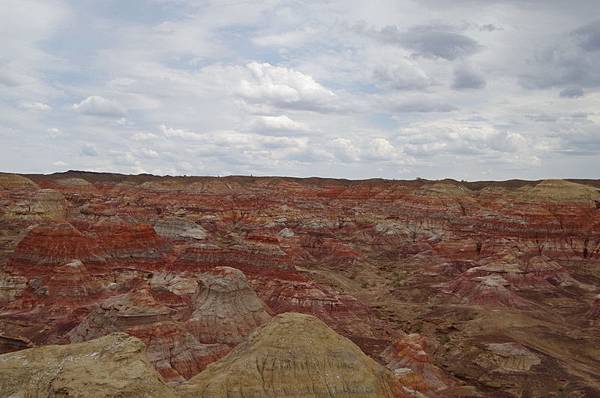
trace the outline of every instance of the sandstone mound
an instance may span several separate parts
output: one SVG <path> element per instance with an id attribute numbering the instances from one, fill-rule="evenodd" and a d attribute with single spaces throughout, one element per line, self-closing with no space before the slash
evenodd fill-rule
<path id="1" fill-rule="evenodd" d="M 113 222 L 109 221 L 96 224 L 92 230 L 101 249 L 114 264 L 129 265 L 133 265 L 139 268 L 149 269 L 153 269 L 160 265 L 161 256 L 164 246 L 164 242 L 156 233 L 150 225 L 141 223 Z"/>
<path id="2" fill-rule="evenodd" d="M 331 288 L 320 285 L 302 275 L 289 271 L 290 272 L 269 273 L 253 275 L 253 285 L 264 302 L 277 314 L 288 312 L 297 312 L 316 316 L 338 332 L 346 336 L 366 337 L 370 339 L 380 337 L 375 332 L 376 322 L 370 309 L 353 297 L 348 295 L 341 294 Z M 368 348 L 361 344 L 361 348 L 369 353 Z"/>
<path id="3" fill-rule="evenodd" d="M 573 287 L 589 291 L 593 288 L 574 279 L 567 270 L 556 262 L 545 256 L 535 256 L 531 258 L 520 258 L 518 254 L 508 252 L 504 252 L 480 261 L 481 265 L 470 268 L 448 283 L 443 286 L 443 291 L 454 296 L 455 300 L 462 304 L 483 305 L 501 307 L 528 308 L 534 307 L 534 303 L 521 297 L 519 293 L 523 291 L 553 293 L 558 293 L 562 288 Z"/>
<path id="4" fill-rule="evenodd" d="M 64 265 L 53 268 L 46 278 L 45 277 L 48 290 L 48 296 L 53 299 L 60 301 L 68 299 L 81 300 L 89 298 L 102 292 L 103 288 L 102 282 L 96 278 L 90 273 L 85 265 L 79 260 L 74 260 Z"/>
<path id="5" fill-rule="evenodd" d="M 510 373 L 521 372 L 525 373 L 529 372 L 532 367 L 541 363 L 540 357 L 531 351 L 517 343 L 511 342 L 506 343 L 492 343 L 486 344 L 486 351 L 481 353 L 475 360 L 478 365 L 489 371 L 499 373 Z"/>
<path id="6" fill-rule="evenodd" d="M 202 227 L 188 220 L 180 218 L 169 218 L 160 220 L 154 225 L 154 229 L 159 236 L 170 239 L 192 239 L 201 240 L 206 238 L 207 233 Z"/>
<path id="7" fill-rule="evenodd" d="M 27 288 L 27 278 L 18 275 L 14 275 L 10 273 L 0 270 L 0 305 L 2 305 L 13 301 L 20 296 L 23 291 Z"/>
<path id="8" fill-rule="evenodd" d="M 93 339 L 117 331 L 126 331 L 129 327 L 168 320 L 172 310 L 160 303 L 156 301 L 147 289 L 143 289 L 112 297 L 111 297 L 100 304 L 98 308 L 91 313 L 75 328 L 69 332 L 70 341 L 77 342 Z"/>
<path id="9" fill-rule="evenodd" d="M 150 365 L 144 355 L 144 344 L 138 339 L 122 334 L 114 334 L 84 343 L 59 346 L 46 346 L 0 355 L 0 396 L 6 397 L 41 398 L 47 397 L 126 398 L 149 397 L 166 398 L 178 396 L 166 386 Z"/>
<path id="10" fill-rule="evenodd" d="M 66 216 L 66 201 L 63 195 L 58 191 L 51 189 L 41 189 L 34 196 L 31 207 L 31 213 L 40 217 L 40 218 L 58 221 L 64 220 Z"/>
<path id="11" fill-rule="evenodd" d="M 510 289 L 510 283 L 499 274 L 492 274 L 481 276 L 476 275 L 473 268 L 464 273 L 454 280 L 445 285 L 443 292 L 452 296 L 457 303 L 463 304 L 499 307 L 528 308 L 534 304 L 521 297 Z"/>
<path id="12" fill-rule="evenodd" d="M 16 174 L 4 173 L 0 173 L 0 189 L 7 190 L 21 190 L 19 189 L 28 190 L 34 190 L 40 188 L 33 181 L 25 177 Z"/>
<path id="13" fill-rule="evenodd" d="M 47 266 L 62 265 L 70 262 L 75 259 L 79 259 L 83 261 L 90 259 L 97 259 L 98 248 L 95 242 L 91 239 L 87 237 L 70 224 L 64 223 L 33 227 L 19 243 L 10 261 L 16 265 L 30 266 L 41 265 Z"/>
<path id="14" fill-rule="evenodd" d="M 146 345 L 146 352 L 149 360 L 165 380 L 181 382 L 197 374 L 205 369 L 207 365 L 223 357 L 231 350 L 230 346 L 222 344 L 201 344 L 186 330 L 182 324 L 175 322 L 167 321 L 158 323 L 136 326 L 128 329 L 127 333 L 141 339 Z"/>
<path id="15" fill-rule="evenodd" d="M 472 197 L 473 193 L 472 191 L 466 187 L 459 184 L 444 181 L 431 184 L 427 184 L 421 187 L 415 191 L 415 194 L 420 196 L 435 197 L 460 198 Z"/>
<path id="16" fill-rule="evenodd" d="M 67 212 L 67 203 L 63 195 L 58 191 L 51 189 L 35 189 L 24 192 L 14 189 L 7 191 L 7 199 L 0 210 L 0 218 L 11 223 L 17 221 L 24 221 L 28 223 L 34 222 L 55 221 L 61 222 L 65 219 Z"/>
<path id="17" fill-rule="evenodd" d="M 387 367 L 392 370 L 398 375 L 402 375 L 407 381 L 413 379 L 415 384 L 421 383 L 427 387 L 420 390 L 429 391 L 436 391 L 443 390 L 455 384 L 456 383 L 440 369 L 432 363 L 428 355 L 425 351 L 426 345 L 426 338 L 418 334 L 411 334 L 397 340 L 392 344 L 382 353 L 382 357 L 385 362 Z M 418 384 L 413 387 L 418 388 Z"/>
<path id="18" fill-rule="evenodd" d="M 264 326 L 251 335 L 224 358 L 210 366 L 179 389 L 183 397 L 201 397 L 205 398 L 238 397 L 252 398 L 267 397 L 346 397 L 380 398 L 405 397 L 401 386 L 392 373 L 368 357 L 353 343 L 337 334 L 315 317 L 294 313 L 285 313 L 277 316 Z"/>
<path id="19" fill-rule="evenodd" d="M 74 177 L 72 178 L 66 178 L 60 179 L 56 181 L 58 184 L 65 187 L 69 187 L 83 189 L 93 189 L 94 185 L 88 181 L 82 178 L 78 178 Z"/>
<path id="20" fill-rule="evenodd" d="M 578 202 L 594 200 L 600 198 L 600 191 L 596 188 L 587 185 L 561 180 L 544 180 L 533 187 L 526 186 L 518 190 L 525 199 L 544 201 L 571 202 Z"/>
<path id="21" fill-rule="evenodd" d="M 187 326 L 193 335 L 202 343 L 216 343 L 237 344 L 257 327 L 268 321 L 271 317 L 268 309 L 249 285 L 243 273 L 236 269 L 228 267 L 217 267 L 212 270 L 200 275 L 201 286 L 200 291 L 193 304 L 194 310 L 191 317 L 187 322 Z"/>

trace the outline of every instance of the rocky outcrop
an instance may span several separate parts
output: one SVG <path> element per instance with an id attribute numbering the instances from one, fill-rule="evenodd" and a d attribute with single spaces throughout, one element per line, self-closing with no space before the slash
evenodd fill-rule
<path id="1" fill-rule="evenodd" d="M 35 190 L 39 188 L 33 181 L 25 177 L 16 174 L 4 173 L 0 173 L 0 189 L 5 190 L 19 190 L 23 189 L 26 190 Z"/>
<path id="2" fill-rule="evenodd" d="M 134 264 L 138 267 L 153 268 L 161 259 L 161 253 L 164 246 L 163 242 L 150 225 L 142 223 L 129 223 L 120 221 L 114 222 L 107 221 L 95 224 L 90 232 L 90 236 L 94 237 L 102 251 L 103 251 L 113 264 L 126 265 Z"/>
<path id="3" fill-rule="evenodd" d="M 154 224 L 154 229 L 158 235 L 164 238 L 176 240 L 183 239 L 204 240 L 207 236 L 207 232 L 201 226 L 182 218 L 169 218 L 167 219 L 162 219 Z"/>
<path id="4" fill-rule="evenodd" d="M 99 248 L 96 242 L 92 239 L 84 235 L 72 225 L 68 223 L 62 223 L 60 224 L 52 224 L 37 226 L 31 229 L 23 239 L 19 242 L 13 255 L 10 260 L 11 265 L 18 268 L 22 267 L 25 268 L 35 266 L 53 266 L 66 264 L 76 259 L 83 261 L 93 261 L 98 260 Z"/>
<path id="5" fill-rule="evenodd" d="M 128 328 L 139 325 L 155 323 L 161 321 L 169 320 L 172 310 L 164 305 L 156 301 L 148 289 L 141 289 L 124 294 L 108 298 L 98 306 L 98 308 L 90 313 L 80 324 L 69 332 L 68 335 L 71 341 L 78 342 L 89 340 L 117 331 L 126 331 Z"/>
<path id="6" fill-rule="evenodd" d="M 4 397 L 43 398 L 47 397 L 126 398 L 148 397 L 161 398 L 173 398 L 177 396 L 170 388 L 166 386 L 144 356 L 144 345 L 139 339 L 123 334 L 113 334 L 89 342 L 59 346 L 44 346 L 7 354 L 0 355 L 0 395 Z"/>
<path id="7" fill-rule="evenodd" d="M 0 305 L 2 305 L 13 301 L 22 294 L 22 293 L 27 287 L 27 279 L 23 277 L 18 275 L 14 275 L 0 270 Z"/>
<path id="8" fill-rule="evenodd" d="M 537 292 L 555 292 L 560 289 L 575 287 L 584 290 L 589 290 L 593 288 L 574 279 L 567 270 L 554 261 L 544 256 L 538 256 L 522 258 L 517 255 L 509 253 L 503 253 L 480 261 L 480 265 L 469 269 L 442 287 L 444 293 L 452 295 L 455 301 L 466 304 L 484 305 L 498 307 L 531 308 L 536 304 L 522 297 L 519 293 L 524 291 Z"/>
<path id="9" fill-rule="evenodd" d="M 374 330 L 377 323 L 373 318 L 369 309 L 352 296 L 341 294 L 333 289 L 320 285 L 300 274 L 291 271 L 252 273 L 252 282 L 259 295 L 272 311 L 276 313 L 294 312 L 303 313 L 315 316 L 322 320 L 339 333 L 348 336 L 378 338 Z"/>
<path id="10" fill-rule="evenodd" d="M 424 336 L 417 334 L 410 334 L 393 342 L 381 355 L 382 358 L 388 368 L 394 371 L 396 375 L 400 376 L 407 383 L 410 379 L 414 384 L 414 388 L 419 390 L 424 393 L 434 393 L 448 388 L 456 384 L 446 373 L 432 363 L 431 359 L 425 350 L 427 346 L 427 342 Z"/>
<path id="11" fill-rule="evenodd" d="M 36 217 L 42 220 L 60 221 L 65 220 L 67 213 L 67 204 L 64 196 L 58 191 L 51 189 L 41 189 L 34 195 L 30 208 L 31 217 Z"/>
<path id="12" fill-rule="evenodd" d="M 589 202 L 600 197 L 600 191 L 590 186 L 563 180 L 545 180 L 532 187 L 527 186 L 520 189 L 521 197 L 532 201 L 570 202 Z"/>
<path id="13" fill-rule="evenodd" d="M 246 336 L 257 327 L 268 321 L 271 317 L 268 309 L 248 284 L 244 274 L 239 270 L 228 267 L 217 267 L 212 270 L 200 275 L 200 290 L 192 305 L 194 309 L 190 319 L 185 323 L 188 329 L 201 343 L 216 343 L 237 344 Z"/>
<path id="14" fill-rule="evenodd" d="M 443 292 L 452 296 L 453 301 L 463 304 L 478 305 L 496 307 L 529 308 L 535 304 L 523 298 L 511 290 L 509 282 L 500 275 L 494 274 L 482 276 L 478 276 L 473 272 L 468 271 L 443 287 Z"/>
<path id="15" fill-rule="evenodd" d="M 392 373 L 365 355 L 358 347 L 348 340 L 340 336 L 315 317 L 294 313 L 286 313 L 275 317 L 271 321 L 251 335 L 228 355 L 210 366 L 179 389 L 182 397 L 244 397 L 248 398 L 269 397 L 359 397 L 396 398 L 408 396 Z"/>
<path id="16" fill-rule="evenodd" d="M 490 343 L 486 344 L 486 350 L 479 355 L 475 360 L 476 364 L 489 371 L 497 373 L 512 373 L 516 372 L 527 373 L 533 366 L 541 364 L 541 358 L 533 352 L 522 346 L 512 341 L 507 343 Z"/>
<path id="17" fill-rule="evenodd" d="M 196 338 L 189 333 L 181 323 L 167 321 L 151 324 L 135 326 L 128 329 L 127 333 L 141 339 L 146 345 L 146 352 L 149 360 L 165 380 L 172 382 L 183 382 L 205 369 L 207 365 L 225 356 L 232 348 L 227 344 L 203 344 L 198 342 Z"/>

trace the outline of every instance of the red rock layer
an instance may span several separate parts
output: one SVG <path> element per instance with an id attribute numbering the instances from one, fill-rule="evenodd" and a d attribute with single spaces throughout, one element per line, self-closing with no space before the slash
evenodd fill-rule
<path id="1" fill-rule="evenodd" d="M 85 262 L 102 260 L 99 256 L 101 252 L 97 243 L 92 239 L 84 235 L 70 224 L 66 223 L 60 224 L 52 224 L 34 227 L 27 234 L 18 244 L 15 252 L 10 259 L 10 266 L 17 268 L 27 268 L 39 266 L 50 266 L 63 265 L 77 259 Z"/>

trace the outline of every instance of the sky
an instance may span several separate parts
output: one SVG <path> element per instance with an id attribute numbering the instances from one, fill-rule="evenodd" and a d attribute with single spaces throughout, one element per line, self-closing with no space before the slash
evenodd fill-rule
<path id="1" fill-rule="evenodd" d="M 318 0 L 0 0 L 0 171 L 50 173 L 68 169 L 167 175 L 263 175 L 409 179 L 415 178 L 480 180 L 522 178 L 600 178 L 600 9 L 596 1 L 522 0 Z"/>

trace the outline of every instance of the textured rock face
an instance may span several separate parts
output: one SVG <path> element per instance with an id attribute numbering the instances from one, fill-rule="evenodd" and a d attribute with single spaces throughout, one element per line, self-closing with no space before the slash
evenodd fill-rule
<path id="1" fill-rule="evenodd" d="M 402 387 L 391 373 L 361 352 L 352 342 L 338 335 L 322 322 L 312 316 L 293 313 L 279 315 L 253 334 L 224 358 L 208 367 L 205 371 L 194 377 L 179 390 L 183 397 L 244 397 L 248 398 L 269 397 L 405 397 Z"/>
<path id="2" fill-rule="evenodd" d="M 27 286 L 27 278 L 20 276 L 16 275 L 12 275 L 8 273 L 0 271 L 0 305 L 8 303 L 14 300 L 21 295 Z"/>
<path id="3" fill-rule="evenodd" d="M 214 269 L 200 275 L 201 287 L 198 295 L 195 299 L 193 304 L 194 310 L 191 317 L 186 324 L 191 333 L 202 343 L 217 343 L 236 344 L 257 327 L 268 321 L 271 317 L 268 309 L 248 284 L 244 275 L 241 271 L 228 267 L 217 267 Z"/>
<path id="4" fill-rule="evenodd" d="M 92 339 L 118 331 L 124 331 L 133 326 L 153 323 L 161 321 L 168 320 L 172 310 L 160 303 L 156 301 L 148 290 L 142 289 L 125 294 L 109 298 L 100 304 L 98 308 L 91 313 L 75 328 L 69 332 L 70 341 L 79 342 Z"/>
<path id="5" fill-rule="evenodd" d="M 38 191 L 34 197 L 31 206 L 30 211 L 34 217 L 36 216 L 40 218 L 55 221 L 63 221 L 66 217 L 66 201 L 63 195 L 58 191 L 50 189 L 43 189 Z"/>
<path id="6" fill-rule="evenodd" d="M 526 373 L 530 370 L 532 366 L 539 365 L 541 361 L 540 357 L 526 348 L 514 343 L 490 343 L 486 345 L 487 351 L 483 353 L 476 359 L 476 363 L 489 370 L 496 373 L 502 373 L 521 372 Z"/>
<path id="7" fill-rule="evenodd" d="M 202 240 L 206 238 L 207 234 L 205 230 L 200 226 L 187 220 L 179 218 L 171 218 L 160 220 L 154 225 L 154 229 L 159 236 L 166 238 L 175 240 L 180 239 L 189 239 Z"/>
<path id="8" fill-rule="evenodd" d="M 442 290 L 446 293 L 452 295 L 454 300 L 464 304 L 486 305 L 496 307 L 529 308 L 535 307 L 535 303 L 522 297 L 519 293 L 525 291 L 548 292 L 554 292 L 562 288 L 577 287 L 584 290 L 592 288 L 577 281 L 562 267 L 557 263 L 544 256 L 537 256 L 525 259 L 513 254 L 505 254 L 482 260 L 483 265 L 472 267 L 444 286 Z"/>
<path id="9" fill-rule="evenodd" d="M 153 268 L 161 259 L 161 253 L 164 246 L 162 241 L 150 225 L 142 223 L 108 222 L 96 224 L 92 229 L 90 235 L 95 237 L 95 239 L 101 249 L 112 261 L 112 263 L 122 265 L 135 265 L 141 268 Z"/>
<path id="10" fill-rule="evenodd" d="M 414 387 L 425 393 L 434 392 L 447 389 L 457 383 L 449 377 L 439 368 L 433 364 L 431 359 L 426 352 L 426 340 L 423 336 L 416 334 L 410 334 L 396 341 L 391 345 L 382 353 L 382 357 L 385 362 L 387 367 L 408 380 L 413 379 Z"/>
<path id="11" fill-rule="evenodd" d="M 19 189 L 34 190 L 40 188 L 33 181 L 25 177 L 19 175 L 7 173 L 0 173 L 0 189 L 9 190 L 21 190 Z"/>
<path id="12" fill-rule="evenodd" d="M 600 198 L 600 191 L 589 186 L 562 180 L 545 180 L 533 187 L 526 187 L 521 190 L 525 198 L 532 200 L 548 200 L 556 202 L 565 201 L 569 202 L 588 201 Z"/>
<path id="13" fill-rule="evenodd" d="M 11 260 L 15 267 L 47 266 L 60 265 L 68 263 L 78 258 L 83 261 L 94 260 L 98 258 L 99 249 L 97 244 L 91 239 L 80 232 L 73 225 L 66 223 L 61 223 L 35 227 L 29 231 L 25 237 L 20 241 Z"/>
<path id="14" fill-rule="evenodd" d="M 263 274 L 259 273 L 253 275 L 253 285 L 264 302 L 276 313 L 295 312 L 313 315 L 322 320 L 339 333 L 343 333 L 346 336 L 355 336 L 371 338 L 377 337 L 373 330 L 376 323 L 368 309 L 352 296 L 340 294 L 333 289 L 321 286 L 300 274 L 291 272 L 280 272 Z"/>
<path id="15" fill-rule="evenodd" d="M 38 398 L 49 397 L 129 397 L 133 398 L 142 397 L 169 398 L 178 396 L 164 384 L 144 356 L 144 345 L 140 340 L 123 334 L 113 334 L 90 342 L 60 346 L 47 346 L 25 350 L 0 356 L 0 396 L 9 397 Z"/>
<path id="16" fill-rule="evenodd" d="M 209 364 L 223 357 L 231 350 L 230 346 L 223 344 L 200 344 L 196 338 L 189 333 L 182 324 L 175 322 L 160 322 L 158 323 L 136 326 L 127 329 L 127 333 L 136 337 L 145 342 L 147 355 L 149 360 L 165 380 L 175 382 L 182 382 L 204 370 Z"/>

